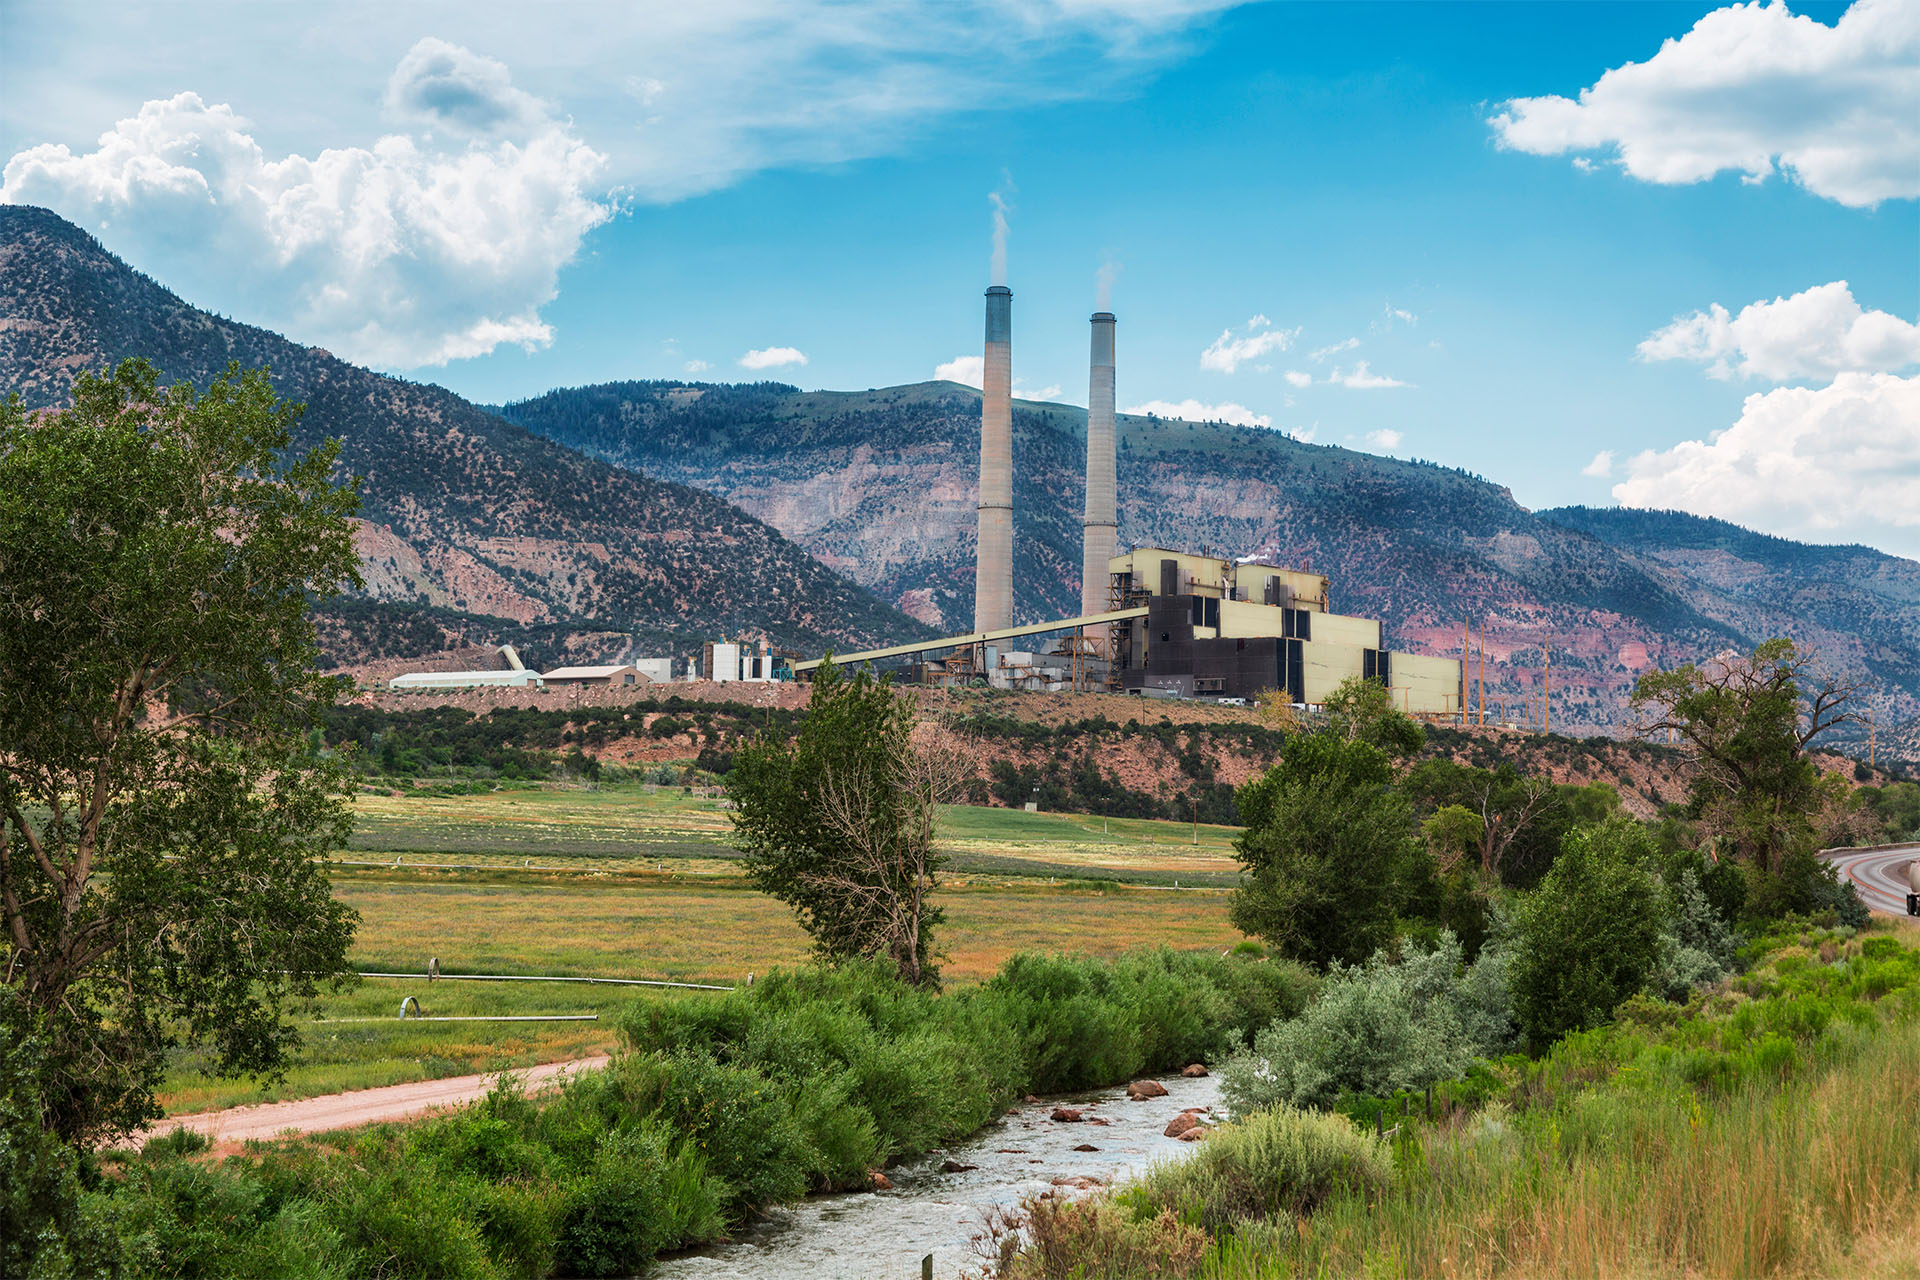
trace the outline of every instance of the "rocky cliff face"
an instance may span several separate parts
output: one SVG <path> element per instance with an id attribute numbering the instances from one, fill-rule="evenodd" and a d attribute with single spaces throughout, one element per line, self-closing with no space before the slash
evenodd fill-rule
<path id="1" fill-rule="evenodd" d="M 1617 729 L 1631 722 L 1625 697 L 1638 673 L 1785 634 L 1815 646 L 1835 665 L 1879 683 L 1881 727 L 1920 713 L 1920 564 L 1859 548 L 1812 548 L 1665 513 L 1527 512 L 1504 487 L 1456 470 L 1297 442 L 1272 431 L 1122 416 L 1120 426 L 1121 541 L 1267 557 L 1332 574 L 1336 610 L 1384 618 L 1397 648 L 1457 656 L 1465 618 L 1487 631 L 1489 693 L 1515 718 L 1538 714 L 1546 645 L 1551 645 L 1553 727 L 1572 730 Z M 575 448 L 728 497 L 901 609 L 951 633 L 970 626 L 979 394 L 955 383 L 930 383 L 853 393 L 805 392 L 779 384 L 716 386 L 650 382 L 581 387 L 503 408 L 503 415 Z M 1025 622 L 1077 611 L 1085 413 L 1073 406 L 1015 403 L 1016 615 Z"/>
<path id="2" fill-rule="evenodd" d="M 417 643 L 435 650 L 450 638 L 511 639 L 569 653 L 571 637 L 593 633 L 681 653 L 716 635 L 759 634 L 804 650 L 895 642 L 927 634 L 927 629 L 834 572 L 766 524 L 711 493 L 613 466 L 504 421 L 439 387 L 381 376 L 264 331 L 199 311 L 116 259 L 88 234 L 43 209 L 0 205 L 0 394 L 17 391 L 31 408 L 59 406 L 79 372 L 140 355 L 169 378 L 204 384 L 232 362 L 268 368 L 281 397 L 306 403 L 299 443 L 339 436 L 346 469 L 364 477 L 365 504 L 358 537 L 370 597 L 402 610 L 357 608 L 329 620 L 328 641 L 345 656 L 368 656 Z"/>

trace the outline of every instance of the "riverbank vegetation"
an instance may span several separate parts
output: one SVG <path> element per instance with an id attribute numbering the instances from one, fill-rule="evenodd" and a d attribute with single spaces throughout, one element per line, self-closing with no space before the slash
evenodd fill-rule
<path id="1" fill-rule="evenodd" d="M 1280 1104 L 1254 1110 L 1209 1138 L 1204 1160 L 1159 1169 L 1132 1186 L 1088 1201 L 1037 1203 L 990 1244 L 1001 1277 L 1205 1277 L 1216 1280 L 1332 1275 L 1682 1275 L 1706 1277 L 1914 1275 L 1911 1223 L 1920 1203 L 1920 1099 L 1911 1086 L 1920 1066 L 1920 953 L 1911 930 L 1888 925 L 1869 932 L 1795 921 L 1747 945 L 1744 972 L 1675 1003 L 1640 995 L 1608 1025 L 1563 1036 L 1535 1060 L 1516 1054 L 1481 1060 L 1439 1087 L 1340 1093 L 1321 1111 Z"/>
<path id="2" fill-rule="evenodd" d="M 1106 962 L 1033 954 L 1017 956 L 987 983 L 943 995 L 903 983 L 889 959 L 786 971 L 734 993 L 635 1006 L 623 1022 L 624 1050 L 606 1070 L 581 1074 L 538 1102 L 504 1084 L 482 1103 L 443 1118 L 252 1147 L 222 1160 L 206 1160 L 193 1140 L 158 1140 L 139 1155 L 106 1161 L 60 1233 L 134 1275 L 277 1277 L 633 1275 L 656 1253 L 715 1240 L 765 1206 L 818 1190 L 868 1187 L 887 1162 L 965 1137 L 1026 1094 L 1104 1086 L 1232 1053 L 1251 1028 L 1300 1013 L 1315 984 L 1305 969 L 1248 955 L 1198 956 L 1158 950 Z M 100 1274 L 73 1250 L 47 1250 L 41 1275 Z"/>

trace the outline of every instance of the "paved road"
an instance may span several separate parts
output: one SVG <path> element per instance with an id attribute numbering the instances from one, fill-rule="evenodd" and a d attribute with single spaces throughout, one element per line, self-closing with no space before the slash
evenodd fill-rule
<path id="1" fill-rule="evenodd" d="M 545 1064 L 510 1073 L 490 1073 L 380 1087 L 294 1101 L 250 1105 L 214 1112 L 170 1117 L 124 1145 L 137 1146 L 152 1137 L 181 1128 L 193 1129 L 218 1143 L 271 1138 L 290 1133 L 309 1133 L 412 1118 L 433 1111 L 471 1102 L 485 1095 L 500 1074 L 516 1074 L 530 1091 L 552 1084 L 568 1072 L 601 1068 L 610 1060 L 605 1054 L 571 1061 Z"/>
<path id="2" fill-rule="evenodd" d="M 1852 881 L 1864 901 L 1876 913 L 1906 917 L 1905 901 L 1908 890 L 1907 867 L 1920 853 L 1920 843 L 1863 849 L 1835 850 L 1823 855 L 1836 864 L 1842 878 Z"/>

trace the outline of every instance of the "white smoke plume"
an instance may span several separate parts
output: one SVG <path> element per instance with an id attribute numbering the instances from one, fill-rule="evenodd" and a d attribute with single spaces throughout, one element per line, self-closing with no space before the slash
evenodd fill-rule
<path id="1" fill-rule="evenodd" d="M 1121 269 L 1119 264 L 1108 261 L 1096 273 L 1097 296 L 1096 311 L 1110 311 L 1113 286 Z"/>
<path id="2" fill-rule="evenodd" d="M 989 193 L 989 199 L 993 209 L 993 245 L 991 263 L 991 284 L 1001 286 L 1007 284 L 1007 243 L 1009 231 L 1008 216 L 1011 211 L 1010 198 L 1013 188 L 1010 176 L 1003 175 L 1002 189 Z"/>

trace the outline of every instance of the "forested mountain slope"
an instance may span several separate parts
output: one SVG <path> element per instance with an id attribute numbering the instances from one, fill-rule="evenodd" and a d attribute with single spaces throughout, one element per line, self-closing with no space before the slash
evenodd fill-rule
<path id="1" fill-rule="evenodd" d="M 1897 721 L 1920 707 L 1920 620 L 1907 602 L 1920 597 L 1920 564 L 1861 549 L 1815 548 L 1774 539 L 1696 547 L 1655 513 L 1626 513 L 1613 521 L 1523 509 L 1503 487 L 1457 470 L 1299 442 L 1275 431 L 1121 416 L 1119 472 L 1122 541 L 1268 556 L 1332 574 L 1336 609 L 1385 618 L 1399 647 L 1457 655 L 1464 618 L 1487 626 L 1490 688 L 1514 710 L 1539 697 L 1543 643 L 1552 640 L 1555 728 L 1618 728 L 1630 720 L 1624 697 L 1638 672 L 1787 633 L 1819 646 L 1835 663 L 1878 678 L 1888 694 L 1881 711 Z M 899 607 L 949 631 L 970 626 L 979 393 L 942 381 L 859 392 L 804 392 L 789 386 L 626 382 L 558 391 L 501 409 L 503 416 L 581 450 L 728 497 Z M 1015 402 L 1016 613 L 1026 621 L 1076 612 L 1085 416 L 1076 406 Z"/>
<path id="2" fill-rule="evenodd" d="M 511 424 L 436 386 L 378 375 L 271 333 L 198 310 L 112 256 L 94 238 L 45 209 L 0 205 L 0 394 L 17 391 L 31 408 L 60 405 L 78 373 L 144 355 L 170 379 L 204 383 L 232 362 L 269 368 L 278 395 L 307 404 L 299 443 L 340 436 L 345 468 L 365 477 L 361 549 L 370 600 L 328 613 L 327 639 L 343 657 L 441 648 L 449 635 L 522 639 L 554 655 L 668 648 L 687 653 L 703 638 L 758 632 L 807 651 L 911 639 L 929 630 L 832 571 L 770 527 L 710 492 L 616 467 Z"/>

